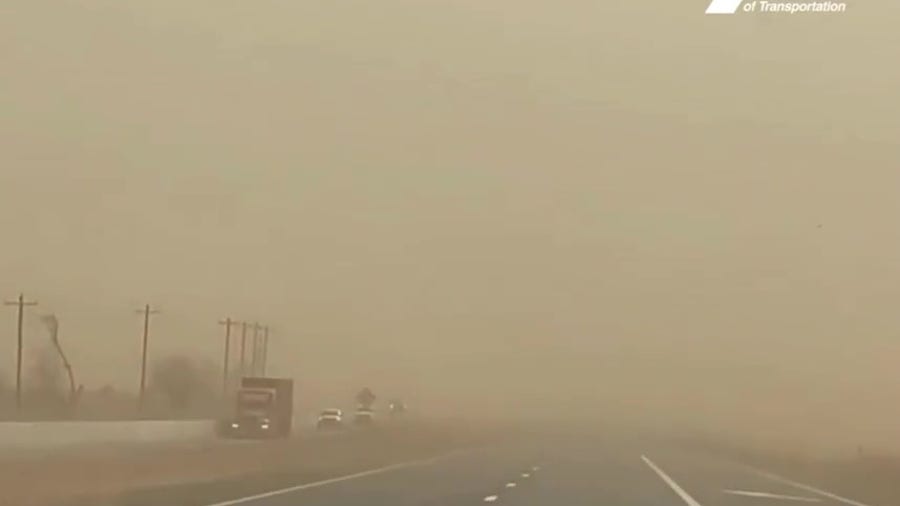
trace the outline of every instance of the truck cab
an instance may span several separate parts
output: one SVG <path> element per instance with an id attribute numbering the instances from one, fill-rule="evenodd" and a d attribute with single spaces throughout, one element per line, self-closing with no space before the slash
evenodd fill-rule
<path id="1" fill-rule="evenodd" d="M 290 436 L 293 414 L 293 381 L 289 379 L 254 377 L 244 377 L 241 382 L 241 387 L 237 390 L 234 415 L 229 422 L 227 434 L 232 437 L 265 438 L 284 437 Z"/>

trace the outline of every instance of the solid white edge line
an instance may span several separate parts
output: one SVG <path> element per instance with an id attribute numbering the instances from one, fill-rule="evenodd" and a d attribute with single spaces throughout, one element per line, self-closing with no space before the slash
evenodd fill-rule
<path id="1" fill-rule="evenodd" d="M 743 496 L 747 497 L 760 498 L 783 500 L 787 501 L 810 502 L 821 502 L 821 499 L 817 497 L 809 497 L 795 496 L 763 492 L 758 492 L 742 490 L 724 489 L 723 492 L 730 495 Z"/>
<path id="2" fill-rule="evenodd" d="M 645 464 L 652 470 L 689 506 L 702 506 L 661 469 L 647 457 L 642 455 L 641 457 Z"/>
<path id="3" fill-rule="evenodd" d="M 206 505 L 207 506 L 231 506 L 294 492 L 323 486 L 373 475 L 381 474 L 395 470 L 412 467 L 430 464 L 438 460 L 449 456 L 450 454 L 449 454 L 422 460 L 404 462 L 381 467 L 351 474 L 303 484 L 244 497 L 224 501 Z"/>
<path id="4" fill-rule="evenodd" d="M 853 506 L 870 506 L 870 505 L 844 497 L 838 495 L 818 488 L 781 477 L 770 472 L 757 469 L 751 468 L 752 471 L 761 476 L 771 480 L 783 483 L 808 492 L 814 493 L 827 498 Z"/>

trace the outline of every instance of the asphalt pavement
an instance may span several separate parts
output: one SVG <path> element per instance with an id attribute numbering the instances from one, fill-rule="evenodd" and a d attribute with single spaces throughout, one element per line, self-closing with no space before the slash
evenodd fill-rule
<path id="1" fill-rule="evenodd" d="M 267 486 L 258 481 L 251 487 L 229 487 L 235 484 L 215 484 L 217 501 L 204 501 L 200 495 L 170 490 L 161 495 L 134 497 L 127 504 L 142 505 L 245 506 L 460 506 L 493 504 L 515 506 L 559 505 L 572 506 L 624 505 L 647 506 L 775 506 L 779 505 L 848 506 L 885 506 L 842 495 L 828 488 L 828 483 L 803 483 L 771 472 L 672 445 L 598 438 L 560 438 L 543 440 L 535 436 L 488 447 L 463 449 L 430 458 L 402 462 L 341 475 L 292 480 L 289 475 L 279 477 Z"/>

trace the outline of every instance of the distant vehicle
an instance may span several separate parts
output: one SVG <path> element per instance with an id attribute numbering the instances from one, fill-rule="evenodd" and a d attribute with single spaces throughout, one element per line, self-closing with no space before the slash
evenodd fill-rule
<path id="1" fill-rule="evenodd" d="M 365 409 L 370 409 L 374 403 L 377 398 L 373 392 L 368 388 L 363 388 L 356 396 L 356 400 L 360 408 Z"/>
<path id="2" fill-rule="evenodd" d="M 389 407 L 389 412 L 392 416 L 396 416 L 405 413 L 407 410 L 407 406 L 402 400 L 396 399 L 390 402 Z"/>
<path id="3" fill-rule="evenodd" d="M 373 410 L 366 408 L 362 407 L 356 410 L 354 417 L 354 425 L 361 426 L 369 426 L 373 425 L 375 421 L 374 414 Z"/>
<path id="4" fill-rule="evenodd" d="M 241 385 L 236 394 L 235 414 L 227 423 L 225 435 L 229 437 L 268 438 L 285 438 L 289 436 L 292 428 L 293 408 L 293 380 L 281 378 L 253 377 L 246 377 L 241 379 Z"/>
<path id="5" fill-rule="evenodd" d="M 343 418 L 343 412 L 339 409 L 326 409 L 321 412 L 318 418 L 316 426 L 317 430 L 330 430 L 341 429 L 344 427 Z"/>

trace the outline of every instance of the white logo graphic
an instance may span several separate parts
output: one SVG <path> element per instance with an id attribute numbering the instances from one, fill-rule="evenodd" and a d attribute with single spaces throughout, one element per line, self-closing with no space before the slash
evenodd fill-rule
<path id="1" fill-rule="evenodd" d="M 808 13 L 841 13 L 846 11 L 847 3 L 832 1 L 803 1 L 799 2 L 782 0 L 711 0 L 705 14 L 735 14 L 740 10 L 747 13 L 785 13 L 789 14 Z"/>
<path id="2" fill-rule="evenodd" d="M 712 0 L 706 11 L 706 14 L 735 14 L 743 0 Z"/>

